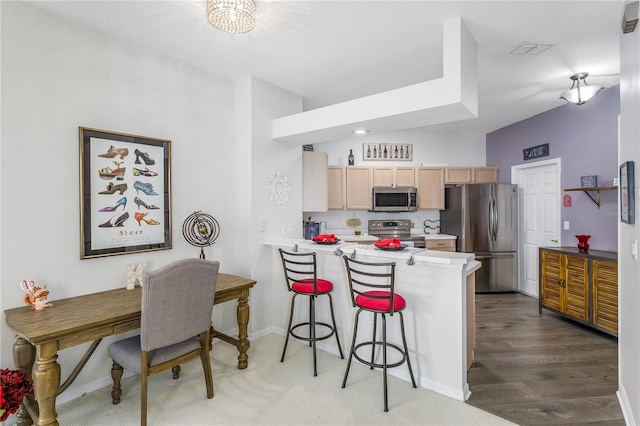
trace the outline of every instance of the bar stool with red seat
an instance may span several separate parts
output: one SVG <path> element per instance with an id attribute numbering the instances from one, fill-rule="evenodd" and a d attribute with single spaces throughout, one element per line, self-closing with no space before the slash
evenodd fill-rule
<path id="1" fill-rule="evenodd" d="M 316 252 L 289 252 L 279 249 L 286 283 L 288 290 L 292 292 L 290 312 L 286 337 L 281 359 L 283 363 L 286 352 L 290 335 L 299 340 L 307 341 L 313 349 L 313 358 L 314 376 L 317 376 L 316 341 L 327 339 L 335 335 L 341 359 L 344 359 L 337 331 L 331 293 L 333 289 L 332 282 L 317 277 Z M 300 295 L 309 297 L 309 321 L 302 322 L 292 325 L 296 297 Z M 317 296 L 328 295 L 332 325 L 316 321 L 316 312 L 315 303 Z M 321 336 L 316 335 L 316 326 L 323 326 L 330 332 Z M 296 328 L 308 326 L 308 337 L 296 333 Z"/>
<path id="2" fill-rule="evenodd" d="M 383 368 L 384 412 L 388 412 L 387 369 L 399 366 L 406 362 L 408 367 L 413 388 L 417 388 L 410 362 L 405 333 L 403 315 L 402 311 L 406 308 L 406 302 L 404 298 L 395 292 L 395 262 L 381 263 L 374 263 L 359 261 L 343 255 L 346 267 L 352 303 L 353 307 L 358 308 L 355 315 L 352 343 L 342 386 L 345 389 L 351 363 L 353 357 L 371 368 Z M 373 324 L 373 336 L 371 341 L 366 341 L 356 344 L 359 316 L 363 310 L 374 313 Z M 386 315 L 393 316 L 396 312 L 400 318 L 400 327 L 403 347 L 387 342 Z M 387 357 L 387 348 L 393 348 L 401 355 L 401 359 L 389 364 Z M 366 360 L 357 353 L 358 348 L 371 346 L 371 357 Z M 382 341 L 377 340 L 376 333 L 378 313 L 381 317 L 382 329 Z M 382 349 L 382 363 L 376 362 L 375 357 L 376 345 Z"/>

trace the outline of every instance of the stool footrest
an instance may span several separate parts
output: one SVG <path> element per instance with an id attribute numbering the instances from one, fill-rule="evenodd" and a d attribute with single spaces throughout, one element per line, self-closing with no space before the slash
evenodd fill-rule
<path id="1" fill-rule="evenodd" d="M 289 331 L 290 335 L 299 340 L 305 341 L 309 342 L 313 340 L 318 341 L 327 339 L 331 337 L 336 333 L 334 327 L 329 324 L 321 322 L 315 322 L 315 326 L 322 326 L 328 328 L 330 331 L 330 333 L 322 336 L 316 336 L 314 340 L 311 336 L 301 336 L 293 331 L 299 327 L 309 327 L 310 322 L 303 322 L 292 326 Z"/>
<path id="2" fill-rule="evenodd" d="M 383 342 L 375 341 L 365 341 L 367 342 L 362 342 L 356 345 L 353 350 L 353 356 L 359 361 L 365 365 L 370 366 L 368 367 L 383 368 L 384 364 L 372 362 L 370 360 L 366 360 L 359 356 L 357 352 L 359 348 L 363 347 L 367 347 L 376 345 L 383 346 Z M 400 361 L 393 363 L 387 363 L 386 368 L 392 368 L 397 367 L 405 363 L 407 359 L 407 355 L 403 349 L 403 348 L 391 343 L 387 343 L 386 346 L 395 350 L 402 355 L 402 359 Z"/>

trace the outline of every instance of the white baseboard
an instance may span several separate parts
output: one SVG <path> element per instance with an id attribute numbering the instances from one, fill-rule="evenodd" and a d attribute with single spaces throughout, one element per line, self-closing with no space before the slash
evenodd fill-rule
<path id="1" fill-rule="evenodd" d="M 624 389 L 624 386 L 620 384 L 619 390 L 616 392 L 623 414 L 625 420 L 625 424 L 629 425 L 633 425 L 637 424 L 634 418 L 628 398 Z"/>

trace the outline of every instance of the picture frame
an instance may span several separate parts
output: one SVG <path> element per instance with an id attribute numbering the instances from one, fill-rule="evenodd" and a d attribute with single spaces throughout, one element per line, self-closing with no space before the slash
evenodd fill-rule
<path id="1" fill-rule="evenodd" d="M 170 140 L 160 139 L 83 127 L 79 127 L 80 193 L 80 259 L 171 249 L 171 169 Z"/>
<path id="2" fill-rule="evenodd" d="M 634 194 L 635 190 L 634 177 L 634 161 L 627 161 L 619 166 L 620 216 L 620 220 L 625 223 L 631 224 L 635 224 L 635 199 Z"/>
<path id="3" fill-rule="evenodd" d="M 411 161 L 413 157 L 413 148 L 412 144 L 400 143 L 393 143 L 389 144 L 379 143 L 363 143 L 363 161 Z"/>

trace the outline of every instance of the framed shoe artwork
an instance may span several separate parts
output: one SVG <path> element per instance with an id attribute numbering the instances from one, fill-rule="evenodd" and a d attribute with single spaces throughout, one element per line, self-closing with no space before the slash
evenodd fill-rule
<path id="1" fill-rule="evenodd" d="M 80 172 L 80 259 L 159 250 L 171 249 L 171 172 L 170 141 L 161 139 L 80 127 L 79 132 Z"/>

